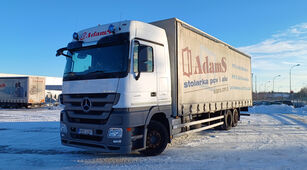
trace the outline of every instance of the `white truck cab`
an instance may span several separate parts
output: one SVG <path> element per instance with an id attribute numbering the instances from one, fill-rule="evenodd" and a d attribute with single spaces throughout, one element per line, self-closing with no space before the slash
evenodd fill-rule
<path id="1" fill-rule="evenodd" d="M 123 21 L 86 29 L 74 34 L 74 39 L 66 48 L 59 51 L 68 50 L 67 56 L 67 62 L 64 74 L 63 91 L 63 101 L 65 108 L 61 115 L 62 143 L 66 145 L 82 147 L 97 147 L 102 149 L 102 151 L 129 152 L 133 149 L 145 148 L 144 140 L 137 146 L 132 146 L 129 131 L 136 127 L 143 132 L 134 132 L 138 135 L 144 134 L 144 127 L 148 118 L 151 109 L 159 110 L 159 107 L 171 106 L 171 98 L 170 74 L 168 45 L 165 30 L 153 25 L 136 21 Z M 103 120 L 110 120 L 106 122 Z"/>
<path id="2" fill-rule="evenodd" d="M 170 75 L 168 45 L 165 30 L 153 25 L 148 24 L 136 21 L 124 21 L 95 27 L 80 31 L 76 34 L 80 37 L 77 41 L 74 39 L 72 43 L 79 43 L 79 41 L 83 41 L 78 50 L 72 53 L 72 58 L 67 58 L 67 62 L 64 75 L 63 94 L 96 93 L 120 93 L 120 98 L 116 105 L 113 105 L 113 108 L 121 108 L 144 107 L 170 104 L 171 100 L 170 87 Z M 141 55 L 142 62 L 140 68 L 138 60 Z M 103 41 L 106 36 L 107 38 L 104 43 Z"/>

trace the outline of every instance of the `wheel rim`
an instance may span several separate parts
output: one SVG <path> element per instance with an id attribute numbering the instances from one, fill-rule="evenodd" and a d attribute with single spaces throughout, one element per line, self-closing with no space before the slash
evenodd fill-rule
<path id="1" fill-rule="evenodd" d="M 156 148 L 160 146 L 161 144 L 162 139 L 161 135 L 158 131 L 154 130 L 152 130 L 148 132 L 147 137 L 146 143 L 149 148 Z"/>

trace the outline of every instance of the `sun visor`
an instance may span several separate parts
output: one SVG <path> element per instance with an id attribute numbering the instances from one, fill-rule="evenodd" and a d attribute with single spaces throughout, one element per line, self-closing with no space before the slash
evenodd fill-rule
<path id="1" fill-rule="evenodd" d="M 83 41 L 85 43 L 99 41 L 101 38 L 126 32 L 129 32 L 129 21 L 122 21 L 124 22 L 110 23 L 112 24 L 101 25 L 87 29 L 81 31 L 77 33 L 79 35 L 74 35 L 74 42 L 75 40 L 79 41 Z"/>

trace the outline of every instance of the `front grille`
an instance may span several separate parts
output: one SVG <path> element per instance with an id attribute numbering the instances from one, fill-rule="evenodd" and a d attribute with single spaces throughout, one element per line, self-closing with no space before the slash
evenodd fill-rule
<path id="1" fill-rule="evenodd" d="M 76 114 L 83 115 L 81 114 L 92 115 L 100 115 L 104 112 L 98 111 L 91 111 L 86 113 L 81 110 L 74 110 L 75 115 Z"/>
<path id="2" fill-rule="evenodd" d="M 111 111 L 113 105 L 118 99 L 118 95 L 115 93 L 103 93 L 99 94 L 72 94 L 68 95 L 68 94 L 63 95 L 63 102 L 65 106 L 65 110 L 70 111 L 75 111 L 79 113 L 77 114 L 87 114 L 91 112 L 95 113 L 94 114 L 105 112 Z M 89 112 L 83 112 L 82 105 L 81 107 L 84 98 L 86 98 L 90 99 L 91 103 L 91 108 Z"/>
<path id="3" fill-rule="evenodd" d="M 119 94 L 115 93 L 101 93 L 97 94 L 64 94 L 63 97 L 63 102 L 65 106 L 65 110 L 67 111 L 67 115 L 69 122 L 75 123 L 94 124 L 105 124 L 107 121 L 109 115 L 112 110 L 112 106 L 118 102 L 119 98 Z M 87 99 L 91 102 L 87 102 L 90 106 L 88 110 L 84 110 L 84 106 L 83 102 Z"/>

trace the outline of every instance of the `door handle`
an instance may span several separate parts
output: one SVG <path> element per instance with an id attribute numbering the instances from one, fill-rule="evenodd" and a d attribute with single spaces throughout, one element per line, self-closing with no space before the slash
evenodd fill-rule
<path id="1" fill-rule="evenodd" d="M 151 92 L 151 97 L 155 97 L 156 96 L 156 92 Z"/>

